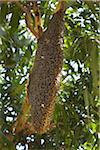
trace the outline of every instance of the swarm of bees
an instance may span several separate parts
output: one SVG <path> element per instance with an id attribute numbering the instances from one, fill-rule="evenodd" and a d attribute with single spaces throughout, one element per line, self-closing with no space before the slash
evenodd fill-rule
<path id="1" fill-rule="evenodd" d="M 31 16 L 31 12 L 27 10 L 27 7 L 24 7 L 24 11 L 26 12 L 26 22 L 28 27 L 33 34 L 37 37 L 38 41 L 38 47 L 36 53 L 35 60 L 29 77 L 29 81 L 27 87 L 27 93 L 26 104 L 24 104 L 23 111 L 23 115 L 25 112 L 25 108 L 27 104 L 31 105 L 30 111 L 32 124 L 32 132 L 35 133 L 42 134 L 48 131 L 50 127 L 53 113 L 56 100 L 56 97 L 60 81 L 60 73 L 62 68 L 63 62 L 63 46 L 64 26 L 64 19 L 65 5 L 65 1 L 61 1 L 60 7 L 55 12 L 52 18 L 49 23 L 48 28 L 43 33 L 41 29 L 40 13 L 38 8 L 35 4 L 36 11 L 34 12 L 36 16 L 36 23 L 35 30 L 32 29 Z M 20 129 L 20 123 L 22 123 L 20 120 L 19 127 Z"/>

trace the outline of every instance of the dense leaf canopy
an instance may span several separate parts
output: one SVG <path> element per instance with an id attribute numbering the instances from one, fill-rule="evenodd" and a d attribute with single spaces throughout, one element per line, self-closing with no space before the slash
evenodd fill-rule
<path id="1" fill-rule="evenodd" d="M 99 89 L 98 91 L 99 81 L 99 75 L 98 54 L 99 32 L 98 28 L 99 20 L 99 2 L 95 1 L 83 1 L 79 0 L 77 1 L 71 1 L 67 2 L 67 6 L 65 16 L 65 23 L 64 50 L 64 57 L 62 75 L 61 84 L 56 103 L 54 115 L 53 120 L 56 127 L 49 132 L 40 136 L 41 135 L 28 135 L 23 132 L 23 134 L 16 134 L 12 135 L 14 138 L 14 142 L 11 142 L 10 138 L 11 134 L 11 128 L 21 110 L 22 105 L 26 95 L 25 90 L 25 85 L 29 75 L 30 69 L 34 61 L 35 54 L 37 46 L 37 42 L 34 36 L 30 32 L 27 27 L 25 23 L 25 15 L 15 3 L 6 3 L 0 2 L 0 150 L 11 150 L 15 149 L 20 150 L 41 150 L 64 150 L 95 150 L 99 149 L 99 109 L 98 111 L 100 105 L 98 101 Z M 55 8 L 56 0 L 52 0 L 48 1 L 41 1 L 40 4 L 43 26 L 44 31 L 48 26 L 48 24 L 51 17 Z M 34 23 L 34 16 L 33 21 Z"/>

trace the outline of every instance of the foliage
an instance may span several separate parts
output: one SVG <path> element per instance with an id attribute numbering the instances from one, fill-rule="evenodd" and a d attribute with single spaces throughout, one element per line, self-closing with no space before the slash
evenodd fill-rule
<path id="1" fill-rule="evenodd" d="M 99 72 L 98 57 L 99 29 L 98 31 L 99 17 L 99 2 L 93 1 L 75 1 L 67 3 L 67 7 L 65 17 L 65 25 L 64 48 L 64 62 L 63 66 L 62 75 L 61 86 L 58 95 L 53 119 L 56 127 L 46 134 L 42 135 L 26 135 L 25 133 L 17 135 L 12 135 L 11 137 L 11 126 L 15 121 L 17 116 L 21 111 L 21 107 L 23 102 L 25 98 L 25 87 L 26 81 L 28 77 L 30 69 L 34 61 L 35 52 L 37 47 L 36 40 L 28 30 L 25 23 L 25 17 L 22 13 L 19 7 L 14 3 L 0 3 L 0 130 L 0 150 L 26 149 L 24 150 L 31 149 L 38 150 L 42 149 L 49 150 L 59 150 L 64 148 L 68 150 L 95 150 L 99 149 L 99 107 L 100 105 L 98 101 L 99 89 L 98 91 L 99 81 L 98 76 Z M 55 0 L 49 1 L 41 1 L 40 6 L 44 29 L 47 28 L 50 19 L 53 13 L 55 6 Z M 12 143 L 11 138 L 13 136 L 14 138 L 14 143 Z"/>

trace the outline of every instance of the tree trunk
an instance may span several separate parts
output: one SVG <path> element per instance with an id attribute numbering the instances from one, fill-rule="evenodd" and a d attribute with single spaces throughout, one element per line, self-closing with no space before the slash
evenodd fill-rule
<path id="1" fill-rule="evenodd" d="M 64 9 L 60 9 L 59 11 L 55 13 L 50 21 L 48 28 L 43 34 L 41 38 L 38 41 L 38 47 L 35 58 L 35 61 L 31 72 L 29 78 L 28 93 L 29 101 L 31 105 L 31 109 L 32 123 L 34 130 L 35 133 L 37 133 L 41 134 L 46 132 L 49 128 L 52 117 L 55 104 L 56 96 L 58 89 L 58 87 L 61 69 L 62 69 L 63 61 L 63 43 L 64 23 Z"/>

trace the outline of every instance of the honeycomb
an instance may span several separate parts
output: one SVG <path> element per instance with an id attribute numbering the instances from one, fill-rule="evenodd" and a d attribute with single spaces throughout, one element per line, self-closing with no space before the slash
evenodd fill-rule
<path id="1" fill-rule="evenodd" d="M 32 125 L 34 129 L 34 133 L 37 133 L 42 134 L 48 131 L 49 129 L 52 118 L 55 105 L 57 92 L 59 88 L 60 78 L 60 74 L 62 69 L 63 61 L 63 46 L 64 26 L 64 10 L 61 9 L 61 10 L 55 13 L 49 23 L 47 30 L 43 32 L 42 36 L 41 37 L 38 41 L 38 47 L 36 53 L 34 64 L 29 77 L 28 92 L 29 101 L 31 105 L 31 109 Z"/>

